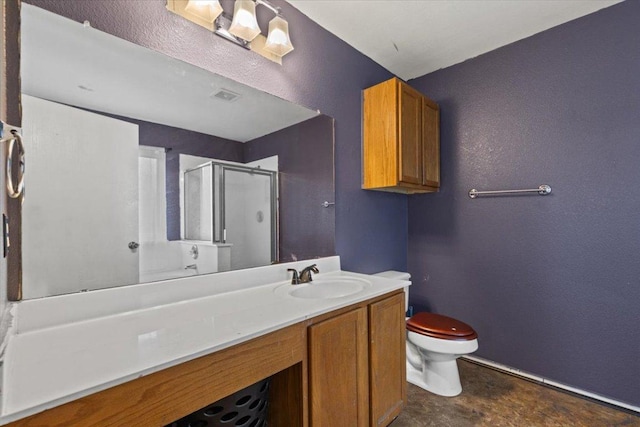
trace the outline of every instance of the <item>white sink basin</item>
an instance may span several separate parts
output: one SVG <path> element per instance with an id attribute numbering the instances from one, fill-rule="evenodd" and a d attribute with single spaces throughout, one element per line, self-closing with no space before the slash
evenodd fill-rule
<path id="1" fill-rule="evenodd" d="M 335 278 L 322 278 L 314 279 L 311 283 L 296 285 L 287 285 L 277 288 L 277 293 L 284 293 L 296 298 L 311 299 L 328 299 L 345 297 L 359 292 L 372 285 L 368 280 L 357 278 L 337 277 Z"/>

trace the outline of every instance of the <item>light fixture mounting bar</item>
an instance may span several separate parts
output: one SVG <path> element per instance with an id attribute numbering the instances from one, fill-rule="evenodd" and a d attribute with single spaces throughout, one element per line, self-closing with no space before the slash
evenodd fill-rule
<path id="1" fill-rule="evenodd" d="M 273 5 L 269 2 L 265 0 L 256 0 L 256 5 L 261 5 L 266 7 L 279 16 L 280 14 L 280 7 L 275 6 Z"/>
<path id="2" fill-rule="evenodd" d="M 232 19 L 223 12 L 215 21 L 215 28 L 214 33 L 234 43 L 243 47 L 248 50 L 251 50 L 250 42 L 237 37 L 232 34 L 228 31 L 231 25 Z"/>

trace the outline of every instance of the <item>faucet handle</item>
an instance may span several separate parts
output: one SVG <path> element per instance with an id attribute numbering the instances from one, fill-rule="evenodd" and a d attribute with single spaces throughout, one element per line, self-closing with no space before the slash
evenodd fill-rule
<path id="1" fill-rule="evenodd" d="M 288 272 L 293 272 L 291 283 L 292 285 L 296 285 L 300 284 L 300 280 L 299 278 L 298 271 L 294 269 L 287 269 Z"/>

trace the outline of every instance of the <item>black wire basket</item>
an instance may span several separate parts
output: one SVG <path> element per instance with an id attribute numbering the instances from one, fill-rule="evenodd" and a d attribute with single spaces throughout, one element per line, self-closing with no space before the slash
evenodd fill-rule
<path id="1" fill-rule="evenodd" d="M 267 378 L 201 409 L 185 417 L 164 427 L 267 427 L 267 422 L 269 378 Z"/>

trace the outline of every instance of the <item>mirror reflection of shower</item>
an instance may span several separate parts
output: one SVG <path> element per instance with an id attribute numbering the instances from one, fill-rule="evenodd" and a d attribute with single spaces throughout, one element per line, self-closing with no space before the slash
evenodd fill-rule
<path id="1" fill-rule="evenodd" d="M 219 268 L 239 269 L 267 265 L 277 261 L 278 257 L 277 251 L 278 179 L 277 172 L 277 159 L 268 162 L 260 161 L 247 165 L 213 160 L 185 170 L 183 174 L 183 239 L 191 241 L 198 241 L 216 246 L 218 250 L 218 260 Z"/>

